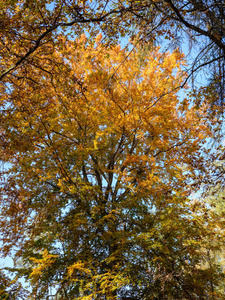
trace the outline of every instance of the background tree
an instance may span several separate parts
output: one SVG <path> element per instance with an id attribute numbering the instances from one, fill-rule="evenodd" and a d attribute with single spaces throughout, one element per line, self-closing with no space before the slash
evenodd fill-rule
<path id="1" fill-rule="evenodd" d="M 6 181 L 2 181 L 1 196 L 1 229 L 4 245 L 2 251 L 5 255 L 16 250 L 17 274 L 24 277 L 32 289 L 32 294 L 38 299 L 45 299 L 51 286 L 65 299 L 171 299 L 222 299 L 223 295 L 215 290 L 223 278 L 223 274 L 215 262 L 202 269 L 202 263 L 208 258 L 202 250 L 217 247 L 217 229 L 220 223 L 204 205 L 195 205 L 190 202 L 189 195 L 195 187 L 190 185 L 195 182 L 201 183 L 205 169 L 205 156 L 208 151 L 204 146 L 205 139 L 212 134 L 211 120 L 207 116 L 207 105 L 199 108 L 190 104 L 188 98 L 181 103 L 176 93 L 177 87 L 182 84 L 183 76 L 181 69 L 183 58 L 179 51 L 162 54 L 155 48 L 144 57 L 139 49 L 129 54 L 119 46 L 107 47 L 101 43 L 101 35 L 97 36 L 95 42 L 91 42 L 84 36 L 71 42 L 61 36 L 62 42 L 55 46 L 52 58 L 58 62 L 50 72 L 42 72 L 52 66 L 48 59 L 44 59 L 44 52 L 40 54 L 41 67 L 26 66 L 26 76 L 32 80 L 15 77 L 14 84 L 3 92 L 1 113 L 3 144 L 9 154 L 5 158 L 8 167 L 5 171 Z"/>
<path id="2" fill-rule="evenodd" d="M 224 72 L 225 50 L 225 9 L 223 1 L 204 1 L 194 0 L 180 1 L 175 0 L 155 1 L 148 0 L 146 1 L 130 1 L 133 5 L 133 11 L 138 20 L 142 21 L 138 28 L 141 32 L 141 37 L 157 38 L 158 34 L 164 34 L 164 37 L 172 40 L 172 45 L 179 46 L 186 44 L 189 39 L 189 50 L 194 49 L 191 56 L 194 56 L 193 63 L 190 68 L 189 74 L 186 80 L 191 77 L 194 78 L 196 72 L 206 66 L 210 68 L 207 76 L 216 90 L 217 94 L 214 98 L 214 104 L 224 106 Z M 152 31 L 153 27 L 156 30 Z"/>
<path id="3" fill-rule="evenodd" d="M 213 174 L 213 181 L 205 187 L 204 196 L 205 197 L 204 201 L 210 205 L 211 209 L 215 212 L 218 217 L 223 222 L 225 221 L 224 216 L 225 218 L 225 203 L 224 180 L 225 168 L 223 156 L 219 155 L 216 160 L 214 157 L 214 161 L 211 167 Z M 224 249 L 225 245 L 223 240 L 221 240 L 221 246 L 217 250 L 215 249 L 211 258 L 211 260 L 216 261 L 222 270 L 224 271 L 225 266 L 225 262 Z M 218 233 L 223 235 L 224 231 L 224 225 L 222 228 L 218 228 Z M 224 286 L 222 283 L 219 287 L 220 291 L 224 293 Z M 221 154 L 220 150 L 217 154 Z"/>

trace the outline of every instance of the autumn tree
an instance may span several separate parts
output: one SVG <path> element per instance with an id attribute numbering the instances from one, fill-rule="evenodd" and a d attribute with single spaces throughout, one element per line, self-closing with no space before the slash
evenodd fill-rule
<path id="1" fill-rule="evenodd" d="M 67 41 L 62 34 L 61 41 L 55 48 L 51 58 L 58 62 L 53 66 L 40 49 L 39 56 L 42 68 L 36 68 L 31 64 L 26 66 L 26 78 L 15 76 L 13 83 L 2 90 L 1 105 L 1 145 L 6 155 L 2 158 L 5 165 L 1 181 L 1 232 L 3 243 L 2 254 L 15 253 L 15 273 L 29 283 L 34 299 L 45 299 L 51 286 L 62 299 L 223 299 L 215 288 L 223 279 L 223 274 L 215 262 L 202 269 L 202 263 L 208 258 L 202 249 L 217 247 L 216 227 L 221 226 L 206 206 L 190 202 L 189 197 L 196 184 L 202 180 L 205 169 L 205 156 L 208 150 L 204 147 L 205 139 L 211 136 L 212 128 L 206 106 L 197 107 L 187 98 L 181 101 L 177 95 L 177 87 L 183 82 L 183 55 L 177 50 L 172 53 L 160 53 L 158 48 L 144 52 L 142 47 L 129 54 L 118 46 L 106 47 L 98 34 L 94 43 L 83 36 L 75 41 Z"/>

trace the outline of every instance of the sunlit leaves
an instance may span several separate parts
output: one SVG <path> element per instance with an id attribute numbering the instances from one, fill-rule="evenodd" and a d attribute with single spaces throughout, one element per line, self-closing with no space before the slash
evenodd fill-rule
<path id="1" fill-rule="evenodd" d="M 189 197 L 194 187 L 193 182 L 198 186 L 204 173 L 205 139 L 211 136 L 212 125 L 207 117 L 205 107 L 197 108 L 186 98 L 186 106 L 181 103 L 176 92 L 183 80 L 183 55 L 177 50 L 172 53 L 160 54 L 158 47 L 144 52 L 138 46 L 130 55 L 118 45 L 110 47 L 104 44 L 99 34 L 94 41 L 83 35 L 74 41 L 68 41 L 62 37 L 63 43 L 55 46 L 52 56 L 53 61 L 57 61 L 50 71 L 51 64 L 42 51 L 41 69 L 27 66 L 27 79 L 16 78 L 12 89 L 2 94 L 8 106 L 1 111 L 2 129 L 7 155 L 6 181 L 2 183 L 2 210 L 1 229 L 4 243 L 3 252 L 16 251 L 16 259 L 26 267 L 26 274 L 23 268 L 18 268 L 19 275 L 24 275 L 38 298 L 47 297 L 50 286 L 67 299 L 115 299 L 125 297 L 148 299 L 149 295 L 166 299 L 183 299 L 193 297 L 205 297 L 211 293 L 211 282 L 216 285 L 222 278 L 215 265 L 202 269 L 202 263 L 207 258 L 204 250 L 208 247 L 209 236 L 215 228 L 212 217 L 205 223 L 204 215 L 208 209 L 198 206 L 193 214 Z"/>

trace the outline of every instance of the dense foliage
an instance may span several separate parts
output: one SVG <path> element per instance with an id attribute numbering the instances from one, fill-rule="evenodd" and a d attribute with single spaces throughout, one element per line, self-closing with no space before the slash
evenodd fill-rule
<path id="1" fill-rule="evenodd" d="M 42 299 L 48 295 L 49 287 L 54 287 L 57 293 L 67 299 L 157 299 L 221 299 L 215 288 L 224 276 L 215 263 L 208 264 L 208 251 L 218 248 L 216 231 L 220 224 L 204 205 L 190 200 L 191 184 L 198 181 L 204 173 L 204 158 L 208 150 L 204 147 L 205 139 L 210 137 L 212 130 L 206 107 L 197 108 L 189 104 L 187 98 L 182 104 L 176 94 L 176 88 L 183 80 L 182 71 L 183 57 L 178 51 L 162 54 L 156 49 L 145 51 L 141 48 L 128 55 L 120 46 L 108 47 L 101 43 L 101 35 L 97 36 L 95 42 L 90 42 L 84 35 L 74 42 L 65 42 L 53 51 L 58 63 L 44 77 L 42 71 L 27 66 L 27 73 L 33 80 L 15 79 L 13 87 L 6 89 L 3 95 L 1 116 L 2 136 L 5 152 L 4 159 L 8 164 L 4 175 L 6 179 L 2 184 L 2 199 L 1 230 L 4 243 L 3 252 L 16 251 L 17 269 L 18 276 L 24 276 L 32 288 L 33 298 Z M 51 67 L 48 60 L 42 59 L 44 69 Z M 213 236 L 216 243 L 211 243 Z"/>
<path id="2" fill-rule="evenodd" d="M 26 77 L 26 65 L 32 65 L 36 68 L 40 66 L 38 53 L 43 47 L 47 56 L 51 54 L 52 47 L 60 42 L 59 38 L 62 33 L 65 37 L 77 35 L 87 31 L 92 35 L 100 30 L 104 33 L 107 40 L 111 43 L 120 37 L 125 36 L 133 38 L 139 36 L 139 40 L 162 42 L 162 37 L 170 40 L 173 47 L 188 45 L 189 50 L 195 48 L 192 52 L 193 60 L 187 79 L 200 69 L 207 66 L 210 71 L 208 77 L 216 88 L 218 96 L 214 98 L 214 103 L 224 104 L 224 69 L 225 47 L 225 9 L 223 1 L 213 0 L 187 0 L 183 1 L 177 0 L 145 0 L 141 1 L 133 0 L 126 1 L 98 0 L 93 1 L 61 0 L 52 1 L 34 0 L 5 0 L 0 3 L 0 56 L 1 60 L 0 77 L 3 83 L 11 81 L 18 76 Z"/>
<path id="3" fill-rule="evenodd" d="M 66 1 L 6 0 L 0 3 L 0 106 L 0 158 L 1 162 L 0 179 L 0 255 L 14 258 L 14 268 L 0 269 L 0 299 L 103 299 L 132 300 L 224 299 L 224 265 L 223 260 L 224 238 L 224 186 L 222 180 L 224 173 L 224 146 L 218 147 L 217 151 L 209 148 L 209 140 L 220 136 L 222 123 L 219 112 L 223 112 L 224 88 L 224 4 L 218 1 L 172 1 L 168 0 L 126 1 Z M 187 83 L 189 78 L 205 66 L 210 68 L 210 85 L 202 87 L 196 85 L 193 77 L 193 90 L 188 91 Z M 190 46 L 200 44 L 190 69 L 181 52 L 179 48 L 188 35 Z M 119 38 L 125 38 L 127 46 L 123 48 L 118 43 Z M 201 196 L 199 189 L 208 186 L 207 195 Z M 156 46 L 166 39 L 161 50 Z M 171 43 L 170 52 L 163 51 Z"/>

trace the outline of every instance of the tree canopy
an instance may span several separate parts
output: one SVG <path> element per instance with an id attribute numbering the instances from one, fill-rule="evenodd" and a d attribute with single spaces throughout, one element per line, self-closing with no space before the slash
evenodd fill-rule
<path id="1" fill-rule="evenodd" d="M 114 1 L 103 0 L 89 1 L 78 1 L 74 0 L 66 1 L 59 0 L 55 1 L 17 0 L 7 0 L 1 3 L 0 27 L 1 66 L 0 79 L 4 82 L 12 81 L 15 76 L 26 77 L 26 65 L 32 64 L 36 69 L 39 65 L 38 53 L 43 49 L 50 60 L 55 43 L 59 43 L 61 34 L 68 37 L 69 34 L 78 35 L 88 30 L 91 34 L 97 31 L 101 30 L 110 42 L 117 40 L 121 36 L 127 36 L 134 37 L 139 36 L 140 40 L 150 41 L 157 40 L 160 36 L 170 39 L 173 45 L 182 45 L 186 36 L 190 40 L 189 49 L 193 45 L 196 53 L 187 78 L 203 67 L 210 66 L 211 80 L 217 91 L 218 97 L 222 106 L 224 97 L 224 66 L 225 36 L 224 6 L 223 1 L 213 0 L 190 0 L 181 1 L 176 0 Z"/>
<path id="2" fill-rule="evenodd" d="M 223 109 L 224 89 L 224 3 L 217 1 L 172 1 L 168 0 L 128 1 L 62 1 L 6 0 L 0 4 L 0 95 L 0 159 L 2 164 L 0 174 L 0 234 L 1 242 L 0 255 L 12 255 L 15 267 L 0 270 L 0 299 L 44 299 L 49 298 L 90 300 L 99 299 L 132 300 L 224 299 L 224 274 L 221 252 L 224 248 L 224 217 L 213 207 L 224 194 L 216 195 L 215 187 L 210 189 L 211 197 L 206 201 L 199 191 L 205 185 L 210 186 L 214 173 L 218 171 L 224 159 L 224 147 L 220 146 L 216 151 L 209 147 L 208 141 L 216 136 L 222 125 L 219 113 Z M 199 69 L 210 66 L 210 84 L 189 89 L 187 85 L 188 80 Z M 201 42 L 194 60 L 191 65 L 178 48 L 187 37 L 194 46 Z M 168 40 L 169 51 L 164 51 L 166 45 L 159 47 L 162 39 Z M 128 44 L 122 48 L 120 44 L 121 38 L 125 38 Z M 220 177 L 214 183 L 223 191 Z M 215 157 L 219 161 L 216 168 L 212 168 Z M 6 271 L 15 274 L 13 278 L 7 276 Z M 185 92 L 179 94 L 181 86 Z"/>
<path id="3" fill-rule="evenodd" d="M 6 179 L 2 184 L 1 231 L 4 243 L 3 251 L 5 255 L 16 250 L 15 258 L 17 262 L 15 271 L 30 284 L 34 298 L 43 299 L 48 295 L 50 286 L 65 299 L 160 299 L 204 299 L 221 299 L 216 287 L 223 278 L 223 274 L 216 263 L 208 264 L 208 252 L 218 247 L 216 231 L 221 222 L 203 204 L 190 201 L 189 197 L 194 188 L 189 186 L 203 177 L 205 160 L 208 150 L 204 147 L 205 139 L 211 136 L 213 128 L 207 114 L 207 107 L 195 108 L 188 98 L 181 104 L 176 89 L 184 80 L 181 65 L 185 63 L 182 54 L 177 50 L 172 53 L 160 53 L 156 47 L 143 56 L 143 47 L 134 51 L 127 57 L 126 51 L 119 46 L 106 47 L 101 41 L 101 35 L 97 36 L 94 42 L 83 35 L 78 40 L 68 41 L 56 47 L 53 55 L 59 63 L 44 76 L 41 70 L 26 66 L 28 77 L 32 75 L 33 80 L 15 79 L 13 88 L 6 89 L 3 95 L 1 117 L 2 137 L 5 153 L 4 159 L 8 164 L 4 174 Z M 42 59 L 42 66 L 45 70 L 49 68 L 49 61 Z M 215 244 L 210 244 L 214 232 Z"/>

